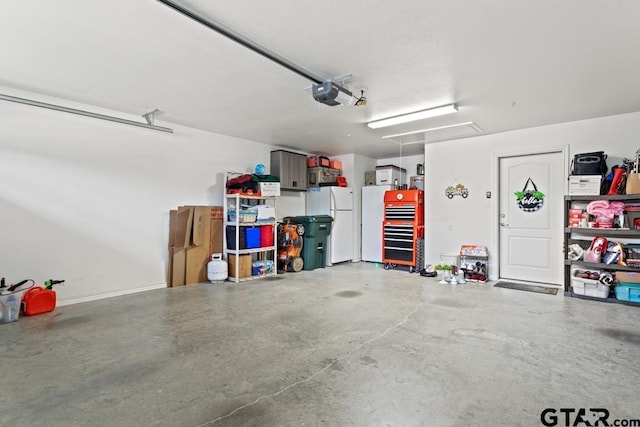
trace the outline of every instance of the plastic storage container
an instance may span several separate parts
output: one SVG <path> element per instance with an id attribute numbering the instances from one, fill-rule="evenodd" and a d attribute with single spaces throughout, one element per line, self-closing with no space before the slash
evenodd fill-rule
<path id="1" fill-rule="evenodd" d="M 235 238 L 235 226 L 231 225 L 226 225 L 226 233 L 227 249 L 234 250 L 236 249 Z M 239 227 L 239 234 L 238 238 L 239 244 L 239 249 L 246 249 L 246 227 Z"/>
<path id="2" fill-rule="evenodd" d="M 246 229 L 246 249 L 260 248 L 261 244 L 261 240 L 260 227 L 251 227 Z"/>
<path id="3" fill-rule="evenodd" d="M 272 273 L 274 270 L 274 264 L 272 260 L 263 260 L 259 261 L 256 261 L 252 263 L 251 271 L 253 276 L 258 276 Z"/>
<path id="4" fill-rule="evenodd" d="M 315 216 L 299 216 L 293 217 L 293 222 L 304 225 L 305 229 L 303 237 L 303 246 L 301 255 L 304 261 L 304 265 L 303 270 L 313 270 L 316 268 L 324 268 L 326 264 L 326 254 L 327 240 L 330 233 L 333 219 L 330 215 L 317 215 Z"/>
<path id="5" fill-rule="evenodd" d="M 274 246 L 274 238 L 273 225 L 264 225 L 260 227 L 260 247 L 270 247 Z"/>
<path id="6" fill-rule="evenodd" d="M 616 299 L 623 301 L 636 302 L 640 302 L 640 284 L 629 283 L 621 282 L 615 288 Z"/>
<path id="7" fill-rule="evenodd" d="M 572 279 L 571 283 L 572 283 L 573 292 L 576 294 L 600 298 L 608 298 L 609 296 L 610 288 L 596 280 L 586 279 Z"/>
<path id="8" fill-rule="evenodd" d="M 229 210 L 229 221 L 232 222 L 241 222 L 239 223 L 255 222 L 257 219 L 257 212 L 253 211 L 240 211 L 239 217 L 239 221 L 236 221 L 237 217 L 237 213 L 235 210 L 231 210 L 230 212 Z"/>
<path id="9" fill-rule="evenodd" d="M 0 295 L 0 323 L 7 323 L 12 322 L 18 320 L 20 309 L 20 297 L 14 293 L 9 293 Z"/>

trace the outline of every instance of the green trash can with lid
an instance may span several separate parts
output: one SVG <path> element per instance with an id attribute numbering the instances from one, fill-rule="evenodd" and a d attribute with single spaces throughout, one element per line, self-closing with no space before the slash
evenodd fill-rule
<path id="1" fill-rule="evenodd" d="M 293 221 L 304 226 L 305 230 L 303 237 L 303 246 L 301 255 L 304 261 L 303 270 L 313 270 L 317 268 L 324 268 L 326 263 L 327 240 L 331 231 L 333 219 L 330 215 L 313 215 L 311 216 L 299 216 L 293 217 Z"/>

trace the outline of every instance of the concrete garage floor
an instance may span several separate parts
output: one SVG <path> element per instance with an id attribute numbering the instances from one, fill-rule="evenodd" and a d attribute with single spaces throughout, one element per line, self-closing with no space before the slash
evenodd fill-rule
<path id="1" fill-rule="evenodd" d="M 204 284 L 155 291 L 62 307 L 51 313 L 0 326 L 0 373 L 0 426 L 286 426 L 290 425 L 365 426 L 539 426 L 544 408 L 607 408 L 612 419 L 640 418 L 637 396 L 640 382 L 640 308 L 497 288 L 488 284 L 447 285 L 403 271 L 386 271 L 372 264 L 355 263 L 240 284 Z"/>

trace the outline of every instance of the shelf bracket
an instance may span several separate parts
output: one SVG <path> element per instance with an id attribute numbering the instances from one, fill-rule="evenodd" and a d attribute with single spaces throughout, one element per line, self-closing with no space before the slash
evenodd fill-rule
<path id="1" fill-rule="evenodd" d="M 155 120 L 155 113 L 157 113 L 160 111 L 157 109 L 155 109 L 141 116 L 146 120 L 146 121 L 148 125 L 154 126 Z"/>

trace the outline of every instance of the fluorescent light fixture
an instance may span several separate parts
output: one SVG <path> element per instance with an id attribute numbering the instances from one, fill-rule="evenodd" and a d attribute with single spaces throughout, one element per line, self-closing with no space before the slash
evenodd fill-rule
<path id="1" fill-rule="evenodd" d="M 455 103 L 448 105 L 420 111 L 369 122 L 368 127 L 375 129 L 415 121 L 448 114 L 459 111 Z"/>
<path id="2" fill-rule="evenodd" d="M 473 121 L 468 121 L 470 122 L 466 122 L 449 125 L 443 126 L 424 129 L 402 133 L 390 135 L 382 136 L 382 139 L 387 139 L 404 136 L 440 130 L 459 127 L 465 126 L 469 126 L 477 132 L 482 132 Z"/>

